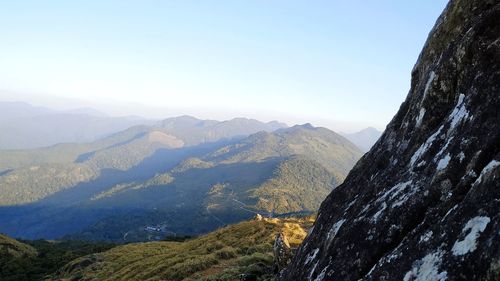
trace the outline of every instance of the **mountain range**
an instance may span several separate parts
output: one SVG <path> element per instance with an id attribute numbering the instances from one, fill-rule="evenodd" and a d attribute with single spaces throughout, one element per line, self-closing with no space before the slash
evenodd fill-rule
<path id="1" fill-rule="evenodd" d="M 213 120 L 201 120 L 188 116 L 184 116 L 166 119 L 161 121 L 134 116 L 113 117 L 92 108 L 78 108 L 70 110 L 57 110 L 45 107 L 31 105 L 25 102 L 0 102 L 0 149 L 1 150 L 42 148 L 63 143 L 84 143 L 93 142 L 120 132 L 134 126 L 155 126 L 166 127 L 171 126 L 179 134 L 183 128 L 188 130 L 184 134 L 189 135 L 193 138 L 200 137 L 201 130 L 198 130 L 198 134 L 194 133 L 192 124 L 197 124 L 202 127 L 221 122 Z M 371 147 L 380 136 L 381 132 L 374 128 L 370 127 L 355 133 L 340 133 L 365 152 Z M 218 134 L 224 134 L 223 130 L 239 130 L 242 135 L 248 135 L 248 132 L 257 132 L 262 122 L 244 118 L 236 118 L 231 121 L 230 127 L 224 129 L 224 125 L 219 126 L 219 131 L 211 138 L 217 138 Z M 268 123 L 266 130 L 286 127 L 286 124 L 274 121 Z M 237 119 L 252 122 L 242 122 L 238 125 Z M 176 124 L 172 123 L 174 119 Z"/>
<path id="2" fill-rule="evenodd" d="M 255 120 L 240 118 L 225 121 L 201 120 L 187 116 L 165 119 L 150 126 L 135 126 L 90 143 L 69 143 L 27 150 L 0 150 L 0 220 L 0 230 L 16 237 L 35 238 L 47 238 L 68 237 L 89 240 L 99 240 L 119 242 L 156 240 L 166 235 L 205 233 L 219 227 L 249 218 L 257 213 L 277 215 L 314 212 L 327 194 L 340 183 L 362 154 L 356 146 L 343 137 L 325 128 L 317 128 L 307 124 L 288 128 L 277 122 L 263 123 Z"/>
<path id="3" fill-rule="evenodd" d="M 156 121 L 134 116 L 118 117 L 111 117 L 94 109 L 86 108 L 64 111 L 35 106 L 22 102 L 0 102 L 0 130 L 2 133 L 0 136 L 0 149 L 28 149 L 49 146 L 61 143 L 72 142 L 91 142 L 101 138 L 126 129 L 135 125 L 151 125 Z"/>

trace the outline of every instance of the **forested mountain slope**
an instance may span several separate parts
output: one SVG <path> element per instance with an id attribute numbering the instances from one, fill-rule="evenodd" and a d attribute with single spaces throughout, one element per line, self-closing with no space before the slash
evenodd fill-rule
<path id="1" fill-rule="evenodd" d="M 259 128 L 255 120 L 239 119 L 223 122 L 198 120 L 190 117 L 181 117 L 175 120 L 166 120 L 157 126 L 138 126 L 89 144 L 67 144 L 29 151 L 0 151 L 5 156 L 0 162 L 7 170 L 0 176 L 1 204 L 10 206 L 0 207 L 0 230 L 16 237 L 33 238 L 55 238 L 68 235 L 72 238 L 121 242 L 151 240 L 174 234 L 194 234 L 205 233 L 219 227 L 249 218 L 258 213 L 267 214 L 304 213 L 314 212 L 328 193 L 343 180 L 350 169 L 362 154 L 357 147 L 341 136 L 329 130 L 305 125 L 279 129 L 269 133 L 278 123 L 260 124 L 261 131 L 247 137 L 240 135 Z"/>
<path id="2" fill-rule="evenodd" d="M 188 151 L 195 151 L 205 144 L 228 141 L 236 137 L 243 137 L 259 131 L 272 131 L 285 125 L 276 122 L 264 123 L 254 120 L 241 118 L 222 122 L 207 120 L 201 120 L 187 116 L 183 116 L 164 120 L 155 126 L 136 126 L 97 141 L 88 143 L 74 143 L 60 144 L 49 147 L 25 150 L 0 150 L 0 205 L 9 205 L 34 202 L 62 190 L 73 187 L 78 184 L 98 179 L 106 170 L 127 171 L 145 164 L 149 166 L 169 163 L 169 159 L 160 159 L 172 157 L 171 154 L 178 154 L 182 151 L 189 154 Z M 150 167 L 153 172 L 157 171 L 158 167 Z"/>
<path id="3" fill-rule="evenodd" d="M 178 233 L 205 233 L 215 228 L 250 218 L 257 213 L 264 214 L 308 213 L 316 211 L 320 203 L 333 188 L 342 182 L 347 172 L 362 154 L 354 145 L 332 131 L 307 125 L 303 125 L 276 131 L 272 133 L 261 132 L 197 157 L 188 158 L 167 172 L 158 174 L 147 180 L 121 183 L 93 196 L 89 204 L 93 206 L 114 206 L 121 209 L 130 206 L 150 211 L 143 214 L 136 213 L 104 220 L 83 231 L 83 236 L 75 236 L 82 239 L 93 239 L 121 241 L 126 234 L 126 239 L 133 239 L 138 234 L 132 226 L 143 225 L 145 220 L 165 232 L 172 231 Z M 106 229 L 115 229 L 115 235 L 111 236 L 107 234 Z M 324 157 L 321 151 L 330 151 L 330 157 Z M 127 221 L 126 225 L 117 225 L 116 221 Z"/>

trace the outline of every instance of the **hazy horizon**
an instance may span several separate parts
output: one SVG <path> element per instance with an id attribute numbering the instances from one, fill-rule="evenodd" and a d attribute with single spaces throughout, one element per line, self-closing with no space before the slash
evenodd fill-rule
<path id="1" fill-rule="evenodd" d="M 189 114 L 202 119 L 228 120 L 237 116 L 266 121 L 276 120 L 290 125 L 308 123 L 337 131 L 352 132 L 371 127 L 383 130 L 407 95 L 412 68 L 432 26 L 447 1 L 422 1 L 403 5 L 395 1 L 366 3 L 359 5 L 337 2 L 302 3 L 298 2 L 207 3 L 146 1 L 142 3 L 110 1 L 105 3 L 94 1 L 79 2 L 49 1 L 42 4 L 35 1 L 18 1 L 5 4 L 0 13 L 0 34 L 5 42 L 0 47 L 0 101 L 23 101 L 34 105 L 63 110 L 85 107 L 94 108 L 112 116 L 134 115 L 157 119 Z"/>
<path id="2" fill-rule="evenodd" d="M 133 117 L 142 118 L 146 120 L 160 120 L 187 115 L 204 120 L 211 120 L 224 121 L 236 118 L 243 118 L 254 119 L 263 122 L 269 122 L 276 121 L 291 126 L 309 123 L 316 127 L 324 127 L 339 133 L 354 133 L 369 128 L 374 128 L 382 132 L 386 128 L 377 126 L 369 123 L 357 122 L 311 118 L 304 117 L 300 118 L 285 114 L 281 114 L 274 112 L 245 112 L 233 111 L 226 109 L 222 112 L 217 112 L 202 108 L 179 108 L 157 107 L 150 106 L 138 103 L 123 103 L 113 104 L 99 103 L 95 102 L 42 95 L 36 96 L 27 96 L 19 95 L 22 93 L 0 91 L 0 102 L 26 103 L 34 107 L 41 107 L 57 111 L 66 112 L 82 110 L 94 110 L 109 117 Z"/>

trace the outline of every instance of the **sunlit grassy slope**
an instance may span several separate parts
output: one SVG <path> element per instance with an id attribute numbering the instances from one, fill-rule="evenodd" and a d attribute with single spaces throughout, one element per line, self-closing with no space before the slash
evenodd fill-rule
<path id="1" fill-rule="evenodd" d="M 7 255 L 15 257 L 30 256 L 36 256 L 37 252 L 34 248 L 29 245 L 20 242 L 16 240 L 6 236 L 2 234 L 0 234 L 0 255 L 6 256 Z"/>
<path id="2" fill-rule="evenodd" d="M 243 273 L 255 274 L 261 280 L 271 279 L 273 258 L 272 247 L 275 235 L 281 231 L 289 240 L 292 247 L 299 245 L 305 237 L 308 229 L 312 224 L 314 218 L 290 219 L 264 219 L 260 221 L 255 220 L 243 222 L 223 228 L 203 236 L 182 242 L 155 242 L 130 244 L 114 248 L 106 252 L 87 256 L 76 260 L 68 264 L 55 275 L 52 280 L 239 280 L 239 275 Z"/>

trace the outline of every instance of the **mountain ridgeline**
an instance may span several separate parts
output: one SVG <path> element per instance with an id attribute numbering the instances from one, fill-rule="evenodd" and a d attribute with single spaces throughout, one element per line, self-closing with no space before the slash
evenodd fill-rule
<path id="1" fill-rule="evenodd" d="M 322 204 L 312 231 L 301 246 L 292 262 L 280 276 L 281 280 L 500 280 L 500 79 L 500 1 L 452 0 L 436 23 L 413 70 L 409 95 L 377 144 L 357 163 L 342 185 L 333 190 Z"/>
<path id="2" fill-rule="evenodd" d="M 61 143 L 72 142 L 90 142 L 123 130 L 136 125 L 152 125 L 156 121 L 134 116 L 116 117 L 112 117 L 91 108 L 83 108 L 72 110 L 63 111 L 34 106 L 23 102 L 0 102 L 0 130 L 2 133 L 0 136 L 0 149 L 28 149 L 53 145 Z"/>
<path id="3" fill-rule="evenodd" d="M 254 120 L 241 118 L 223 122 L 208 120 L 200 120 L 187 116 L 183 116 L 164 120 L 153 126 L 136 126 L 91 143 L 66 143 L 43 148 L 24 150 L 0 150 L 0 181 L 0 189 L 3 193 L 0 197 L 0 205 L 10 205 L 37 201 L 63 189 L 98 178 L 105 170 L 128 171 L 133 168 L 143 170 L 129 176 L 133 177 L 140 176 L 140 172 L 147 172 L 148 167 L 152 173 L 160 167 L 149 167 L 152 166 L 165 165 L 164 169 L 176 164 L 185 156 L 191 153 L 198 153 L 230 141 L 236 138 L 246 136 L 261 131 L 272 131 L 285 126 L 276 122 L 264 123 Z"/>
<path id="4" fill-rule="evenodd" d="M 186 116 L 162 121 L 153 126 L 137 126 L 91 143 L 79 144 L 64 144 L 29 150 L 0 150 L 0 195 L 0 230 L 14 237 L 35 238 L 67 238 L 121 242 L 156 240 L 166 236 L 205 233 L 222 226 L 250 218 L 257 214 L 274 215 L 310 213 L 316 211 L 324 197 L 342 181 L 363 153 L 356 146 L 343 137 L 327 129 L 314 127 L 309 124 L 287 128 L 278 122 L 263 123 L 247 119 L 235 119 L 223 122 L 197 119 Z"/>

